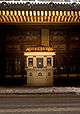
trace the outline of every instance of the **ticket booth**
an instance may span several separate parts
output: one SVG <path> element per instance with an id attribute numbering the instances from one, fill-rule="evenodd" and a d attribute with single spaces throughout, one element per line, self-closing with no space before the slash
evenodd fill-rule
<path id="1" fill-rule="evenodd" d="M 26 59 L 26 63 L 25 67 L 27 79 L 27 86 L 52 86 L 54 81 L 53 68 L 53 57 L 55 54 L 55 53 L 52 48 L 48 47 L 35 47 L 31 48 L 33 47 L 29 48 L 31 47 L 27 48 L 25 52 L 24 51 L 24 55 Z"/>

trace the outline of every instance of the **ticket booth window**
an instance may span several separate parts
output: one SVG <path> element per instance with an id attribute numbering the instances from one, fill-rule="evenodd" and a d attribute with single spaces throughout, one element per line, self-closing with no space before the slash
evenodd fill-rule
<path id="1" fill-rule="evenodd" d="M 31 67 L 33 66 L 33 58 L 28 58 L 28 66 Z"/>
<path id="2" fill-rule="evenodd" d="M 43 68 L 43 58 L 37 58 L 37 68 Z"/>
<path id="3" fill-rule="evenodd" d="M 51 66 L 51 58 L 47 58 L 47 66 Z"/>

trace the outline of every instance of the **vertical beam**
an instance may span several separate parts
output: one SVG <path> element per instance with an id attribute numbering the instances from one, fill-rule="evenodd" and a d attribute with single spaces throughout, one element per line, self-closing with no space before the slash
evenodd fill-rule
<path id="1" fill-rule="evenodd" d="M 47 58 L 48 57 L 44 56 L 44 62 L 43 60 L 44 67 L 47 67 Z"/>
<path id="2" fill-rule="evenodd" d="M 37 11 L 37 21 L 40 22 L 40 11 Z"/>
<path id="3" fill-rule="evenodd" d="M 42 11 L 40 12 L 41 16 L 41 22 L 43 22 L 43 20 L 44 12 Z"/>
<path id="4" fill-rule="evenodd" d="M 36 56 L 33 56 L 33 67 L 36 67 Z"/>
<path id="5" fill-rule="evenodd" d="M 45 46 L 49 46 L 49 30 L 47 29 L 41 29 L 41 35 L 42 45 Z"/>
<path id="6" fill-rule="evenodd" d="M 34 22 L 37 22 L 37 20 L 36 16 L 37 12 L 35 11 L 33 11 L 33 18 Z"/>

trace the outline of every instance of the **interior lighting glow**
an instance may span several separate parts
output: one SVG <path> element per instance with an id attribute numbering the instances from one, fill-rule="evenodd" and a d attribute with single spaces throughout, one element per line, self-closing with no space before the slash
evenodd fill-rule
<path id="1" fill-rule="evenodd" d="M 53 16 L 51 16 L 51 22 L 53 22 Z"/>
<path id="2" fill-rule="evenodd" d="M 17 11 L 14 11 L 14 15 L 16 16 L 17 15 Z"/>
<path id="3" fill-rule="evenodd" d="M 41 16 L 45 15 L 44 14 L 43 10 L 42 12 L 41 10 Z"/>
<path id="4" fill-rule="evenodd" d="M 60 22 L 61 16 L 58 17 L 58 22 Z"/>
<path id="5" fill-rule="evenodd" d="M 52 16 L 55 16 L 55 11 L 52 11 Z"/>
<path id="6" fill-rule="evenodd" d="M 79 17 L 80 15 L 80 10 L 79 12 Z"/>
<path id="7" fill-rule="evenodd" d="M 40 21 L 40 17 L 38 17 L 38 23 Z"/>
<path id="8" fill-rule="evenodd" d="M 45 16 L 47 16 L 47 11 L 45 11 Z"/>
<path id="9" fill-rule="evenodd" d="M 62 16 L 63 15 L 61 10 L 60 12 L 60 16 Z"/>
<path id="10" fill-rule="evenodd" d="M 51 16 L 51 11 L 49 11 L 49 16 Z"/>
<path id="11" fill-rule="evenodd" d="M 18 10 L 18 15 L 21 16 L 21 12 L 19 11 Z"/>
<path id="12" fill-rule="evenodd" d="M 48 16 L 48 22 L 50 22 L 50 16 Z"/>
<path id="13" fill-rule="evenodd" d="M 5 15 L 5 11 L 2 11 L 2 15 Z"/>
<path id="14" fill-rule="evenodd" d="M 45 16 L 44 18 L 45 22 L 47 20 L 47 16 Z"/>
<path id="15" fill-rule="evenodd" d="M 59 11 L 56 11 L 56 16 L 59 16 Z"/>
<path id="16" fill-rule="evenodd" d="M 34 22 L 38 21 L 36 19 L 36 15 L 34 18 Z"/>
<path id="17" fill-rule="evenodd" d="M 33 11 L 33 15 L 36 16 L 36 11 Z"/>
<path id="18" fill-rule="evenodd" d="M 33 22 L 33 17 L 31 15 L 31 22 Z"/>
<path id="19" fill-rule="evenodd" d="M 30 11 L 30 16 L 32 16 L 32 11 Z"/>
<path id="20" fill-rule="evenodd" d="M 26 11 L 26 16 L 28 16 L 28 11 Z"/>
<path id="21" fill-rule="evenodd" d="M 71 15 L 74 16 L 74 12 L 72 11 L 71 10 Z"/>
<path id="22" fill-rule="evenodd" d="M 12 16 L 13 15 L 13 11 L 10 11 L 10 15 Z"/>
<path id="23" fill-rule="evenodd" d="M 22 12 L 22 16 L 26 15 L 25 14 L 23 10 Z"/>
<path id="24" fill-rule="evenodd" d="M 57 16 L 55 16 L 55 22 L 57 22 Z"/>
<path id="25" fill-rule="evenodd" d="M 41 17 L 41 21 L 43 22 L 43 17 Z"/>
<path id="26" fill-rule="evenodd" d="M 9 15 L 9 11 L 6 11 L 6 15 L 8 16 Z"/>
<path id="27" fill-rule="evenodd" d="M 27 18 L 28 23 L 30 20 L 28 15 Z"/>
<path id="28" fill-rule="evenodd" d="M 76 10 L 75 12 L 75 16 L 78 16 L 78 14 Z"/>
<path id="29" fill-rule="evenodd" d="M 1 12 L 0 10 L 0 14 L 1 16 Z"/>
<path id="30" fill-rule="evenodd" d="M 68 10 L 67 15 L 70 16 L 70 11 L 69 12 Z"/>
<path id="31" fill-rule="evenodd" d="M 40 16 L 40 11 L 37 11 L 37 15 Z"/>
<path id="32" fill-rule="evenodd" d="M 64 16 L 66 16 L 66 11 L 64 11 Z"/>

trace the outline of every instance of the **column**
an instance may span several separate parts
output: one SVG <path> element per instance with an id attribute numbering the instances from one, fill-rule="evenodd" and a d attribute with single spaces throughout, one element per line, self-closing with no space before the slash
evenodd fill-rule
<path id="1" fill-rule="evenodd" d="M 48 57 L 44 56 L 43 61 L 44 67 L 47 67 L 47 58 Z"/>
<path id="2" fill-rule="evenodd" d="M 42 46 L 49 46 L 49 30 L 47 29 L 41 29 L 41 39 L 42 43 L 41 41 Z"/>
<path id="3" fill-rule="evenodd" d="M 33 67 L 36 67 L 36 63 L 37 65 L 36 60 L 36 56 L 33 56 Z"/>

